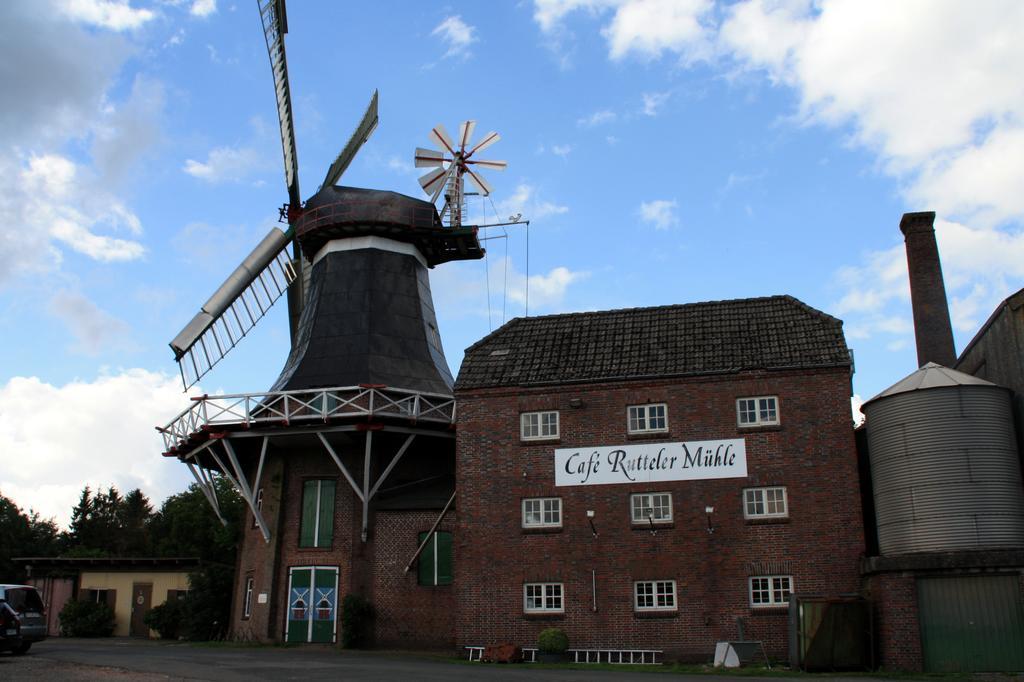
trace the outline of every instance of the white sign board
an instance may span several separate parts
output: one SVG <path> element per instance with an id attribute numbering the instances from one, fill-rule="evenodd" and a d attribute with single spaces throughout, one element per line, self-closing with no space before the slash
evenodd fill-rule
<path id="1" fill-rule="evenodd" d="M 555 486 L 599 485 L 746 477 L 747 473 L 744 438 L 726 440 L 667 443 L 648 443 L 613 446 L 593 446 L 555 449 Z"/>

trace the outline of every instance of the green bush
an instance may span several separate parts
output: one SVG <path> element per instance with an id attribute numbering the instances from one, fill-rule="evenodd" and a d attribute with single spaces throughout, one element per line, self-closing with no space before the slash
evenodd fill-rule
<path id="1" fill-rule="evenodd" d="M 538 641 L 538 650 L 540 653 L 563 654 L 569 649 L 569 641 L 565 632 L 558 628 L 549 628 L 544 630 L 539 634 Z"/>
<path id="2" fill-rule="evenodd" d="M 370 646 L 372 640 L 374 607 L 366 598 L 356 594 L 349 594 L 344 597 L 342 609 L 342 645 L 347 648 L 362 648 Z"/>
<path id="3" fill-rule="evenodd" d="M 111 607 L 105 604 L 88 601 L 69 600 L 60 612 L 59 617 L 62 635 L 73 637 L 107 637 L 112 635 L 115 624 L 115 616 Z"/>
<path id="4" fill-rule="evenodd" d="M 229 621 L 234 572 L 231 566 L 210 564 L 189 575 L 189 583 L 190 589 L 185 601 L 186 606 L 182 623 L 183 635 L 192 641 L 220 641 L 226 638 Z"/>
<path id="5" fill-rule="evenodd" d="M 156 631 L 162 639 L 176 639 L 185 634 L 184 627 L 187 611 L 186 600 L 174 598 L 160 605 L 153 607 L 144 617 L 144 623 L 151 629 Z"/>

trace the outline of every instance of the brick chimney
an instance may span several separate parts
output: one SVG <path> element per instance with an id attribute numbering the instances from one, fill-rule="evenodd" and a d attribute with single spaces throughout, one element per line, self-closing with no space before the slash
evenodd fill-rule
<path id="1" fill-rule="evenodd" d="M 904 213 L 899 226 L 905 238 L 919 368 L 930 361 L 946 367 L 954 367 L 956 357 L 947 300 L 934 231 L 935 212 Z"/>

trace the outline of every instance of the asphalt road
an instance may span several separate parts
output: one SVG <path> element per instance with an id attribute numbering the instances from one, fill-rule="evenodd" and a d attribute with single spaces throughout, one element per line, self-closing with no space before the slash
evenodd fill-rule
<path id="1" fill-rule="evenodd" d="M 0 679 L 21 680 L 71 680 L 75 681 L 110 680 L 215 680 L 251 682 L 255 680 L 406 680 L 447 682 L 454 679 L 529 682 L 552 680 L 564 681 L 603 680 L 656 682 L 660 680 L 709 680 L 704 676 L 659 675 L 635 671 L 624 665 L 622 670 L 545 669 L 530 665 L 464 664 L 401 653 L 353 652 L 325 646 L 277 647 L 216 646 L 205 647 L 179 643 L 113 638 L 88 640 L 64 638 L 55 638 L 36 644 L 26 656 L 0 655 Z M 714 682 L 752 682 L 752 677 L 728 677 L 715 675 Z M 870 678 L 858 677 L 846 679 L 864 682 Z M 827 679 L 816 675 L 815 681 Z"/>

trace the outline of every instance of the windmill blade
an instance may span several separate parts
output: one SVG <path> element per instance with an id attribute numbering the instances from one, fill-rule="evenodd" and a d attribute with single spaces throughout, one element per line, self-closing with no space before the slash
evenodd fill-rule
<path id="1" fill-rule="evenodd" d="M 286 251 L 291 236 L 275 227 L 225 281 L 202 307 L 200 311 L 169 344 L 174 352 L 186 390 L 193 385 L 226 355 L 255 325 L 296 279 L 296 273 Z"/>
<path id="2" fill-rule="evenodd" d="M 469 141 L 472 137 L 473 132 L 475 128 L 476 122 L 475 120 L 467 120 L 460 125 L 459 140 L 459 147 L 462 152 L 469 146 Z"/>
<path id="3" fill-rule="evenodd" d="M 284 36 L 287 32 L 287 21 L 284 0 L 259 0 L 259 8 L 274 80 L 283 151 L 286 185 L 287 185 L 290 205 L 296 207 L 301 206 L 301 197 L 299 188 L 297 158 L 294 125 L 284 42 Z"/>
<path id="4" fill-rule="evenodd" d="M 446 168 L 439 168 L 419 178 L 419 182 L 427 194 L 432 196 L 431 202 L 436 202 L 437 198 L 445 185 L 455 165 L 454 164 Z"/>
<path id="5" fill-rule="evenodd" d="M 467 158 L 476 152 L 481 151 L 489 147 L 501 139 L 501 136 L 496 132 L 492 131 L 483 137 L 466 155 Z"/>
<path id="6" fill-rule="evenodd" d="M 507 161 L 501 160 L 466 160 L 465 163 L 469 164 L 473 164 L 490 169 L 502 171 L 506 169 L 508 165 Z"/>
<path id="7" fill-rule="evenodd" d="M 467 167 L 465 169 L 465 173 L 473 183 L 480 191 L 485 196 L 487 196 L 494 190 L 485 179 L 477 173 Z"/>
<path id="8" fill-rule="evenodd" d="M 422 148 L 417 148 L 414 155 L 414 159 L 415 167 L 435 167 L 443 165 L 445 158 L 443 152 Z"/>
<path id="9" fill-rule="evenodd" d="M 438 124 L 432 128 L 429 136 L 437 145 L 442 147 L 450 153 L 453 157 L 456 153 L 454 143 L 442 124 Z"/>
<path id="10" fill-rule="evenodd" d="M 339 155 L 327 171 L 322 187 L 329 187 L 335 185 L 338 180 L 350 164 L 361 147 L 370 138 L 378 123 L 378 91 L 375 90 L 360 123 Z"/>

